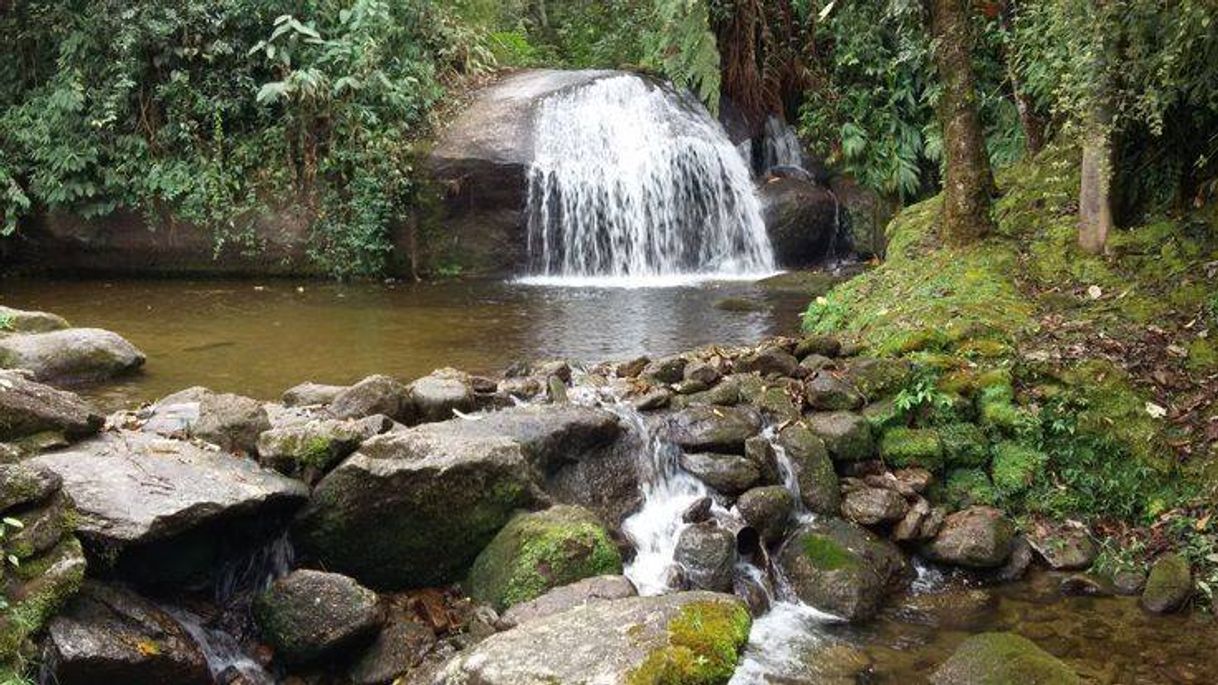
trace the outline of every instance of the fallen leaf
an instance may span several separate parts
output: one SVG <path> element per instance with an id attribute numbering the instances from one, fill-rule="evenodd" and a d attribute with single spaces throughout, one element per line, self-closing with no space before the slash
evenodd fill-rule
<path id="1" fill-rule="evenodd" d="M 1157 419 L 1164 418 L 1167 414 L 1167 410 L 1163 407 L 1152 402 L 1147 402 L 1145 406 L 1146 411 L 1151 417 Z"/>
<path id="2" fill-rule="evenodd" d="M 1087 292 L 1090 298 L 1094 300 L 1098 300 L 1102 297 L 1103 293 L 1102 289 L 1096 285 L 1092 285 L 1088 287 Z"/>

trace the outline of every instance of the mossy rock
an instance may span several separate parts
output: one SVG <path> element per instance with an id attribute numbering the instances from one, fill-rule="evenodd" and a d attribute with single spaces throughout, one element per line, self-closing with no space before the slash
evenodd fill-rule
<path id="1" fill-rule="evenodd" d="M 1189 561 L 1182 556 L 1174 553 L 1169 553 L 1156 560 L 1150 571 L 1141 599 L 1141 605 L 1149 611 L 1156 613 L 1168 613 L 1179 609 L 1193 593 L 1193 583 Z"/>
<path id="2" fill-rule="evenodd" d="M 1049 457 L 1033 448 L 1013 442 L 1003 442 L 995 446 L 991 471 L 994 485 L 999 494 L 1009 497 L 1024 492 L 1043 471 Z"/>
<path id="3" fill-rule="evenodd" d="M 619 552 L 594 514 L 580 507 L 562 505 L 539 512 L 518 514 L 503 528 L 477 558 L 464 585 L 471 598 L 490 604 L 501 611 L 513 605 L 534 599 L 551 589 L 593 576 L 621 574 L 622 560 Z"/>
<path id="4" fill-rule="evenodd" d="M 945 462 L 948 467 L 978 468 L 986 466 L 990 458 L 989 442 L 984 432 L 975 424 L 960 422 L 938 427 L 944 451 Z"/>
<path id="5" fill-rule="evenodd" d="M 1013 434 L 1030 425 L 1034 420 L 1030 414 L 1016 405 L 1014 399 L 1014 390 L 1011 385 L 993 385 L 982 390 L 977 400 L 977 407 L 979 419 L 982 425 L 1000 430 L 1009 434 Z"/>
<path id="6" fill-rule="evenodd" d="M 901 427 L 885 430 L 880 442 L 880 457 L 890 465 L 903 468 L 917 466 L 933 471 L 941 471 L 944 461 L 944 448 L 937 429 L 918 429 Z"/>
<path id="7" fill-rule="evenodd" d="M 8 585 L 10 607 L 0 615 L 0 664 L 10 661 L 21 651 L 27 638 L 41 630 L 45 625 L 79 590 L 84 579 L 86 562 L 80 543 L 73 537 L 67 537 L 58 545 L 43 555 L 27 560 L 13 572 Z"/>
<path id="8" fill-rule="evenodd" d="M 931 684 L 936 685 L 1078 685 L 1082 682 L 1074 671 L 1027 639 L 1012 633 L 988 633 L 971 637 L 958 647 L 955 653 L 931 677 Z"/>
<path id="9" fill-rule="evenodd" d="M 998 499 L 998 494 L 988 474 L 983 469 L 977 468 L 970 469 L 957 469 L 950 472 L 947 477 L 943 490 L 943 500 L 955 508 L 962 508 L 972 505 L 994 505 Z"/>
<path id="10" fill-rule="evenodd" d="M 746 608 L 739 604 L 707 601 L 686 604 L 668 624 L 668 646 L 650 652 L 643 664 L 627 676 L 627 685 L 718 685 L 727 683 L 735 672 L 741 650 L 747 642 L 751 626 L 751 618 Z"/>
<path id="11" fill-rule="evenodd" d="M 857 358 L 846 365 L 843 375 L 853 386 L 869 400 L 877 399 L 896 392 L 908 383 L 912 370 L 912 365 L 907 361 L 898 359 L 876 358 Z"/>

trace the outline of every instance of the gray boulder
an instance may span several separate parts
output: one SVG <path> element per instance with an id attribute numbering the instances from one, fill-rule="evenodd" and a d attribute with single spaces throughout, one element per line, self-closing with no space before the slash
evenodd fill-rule
<path id="1" fill-rule="evenodd" d="M 131 685 L 211 685 L 213 681 L 203 653 L 198 645 L 174 618 L 147 600 L 120 588 L 91 582 L 87 583 L 65 612 L 51 622 L 48 631 L 47 647 L 53 680 L 61 685 L 92 685 L 103 682 Z"/>
<path id="2" fill-rule="evenodd" d="M 421 420 L 427 422 L 443 421 L 454 417 L 454 411 L 470 412 L 475 409 L 476 398 L 468 376 L 453 369 L 440 369 L 430 375 L 416 380 L 411 384 L 410 395 Z"/>
<path id="3" fill-rule="evenodd" d="M 892 523 L 903 520 L 910 507 L 903 497 L 892 490 L 866 487 L 850 491 L 843 500 L 842 509 L 843 516 L 847 519 L 864 526 L 872 526 L 884 523 Z M 925 508 L 929 514 L 929 507 Z"/>
<path id="4" fill-rule="evenodd" d="M 145 361 L 145 355 L 129 342 L 117 334 L 106 330 L 86 328 L 73 328 L 40 333 L 18 334 L 0 338 L 0 368 L 24 369 L 32 373 L 35 380 L 59 385 L 107 380 L 137 370 Z"/>
<path id="5" fill-rule="evenodd" d="M 299 407 L 331 404 L 348 386 L 344 386 L 320 384 L 309 381 L 292 387 L 283 393 L 282 402 L 286 407 Z"/>
<path id="6" fill-rule="evenodd" d="M 56 473 L 78 508 L 77 533 L 91 550 L 134 579 L 154 583 L 181 584 L 204 582 L 222 561 L 225 548 L 239 540 L 261 540 L 306 500 L 307 490 L 303 484 L 258 466 L 252 461 L 140 432 L 108 432 L 67 449 L 33 458 L 27 464 Z"/>
<path id="7" fill-rule="evenodd" d="M 1155 561 L 1147 578 L 1140 602 L 1145 609 L 1153 613 L 1168 613 L 1178 610 L 1192 595 L 1194 588 L 1189 562 L 1179 554 L 1169 553 L 1160 557 Z"/>
<path id="8" fill-rule="evenodd" d="M 578 469 L 582 463 L 599 461 L 604 448 L 622 432 L 616 417 L 608 412 L 569 406 L 531 406 L 504 410 L 472 420 L 457 419 L 379 435 L 369 440 L 317 484 L 311 500 L 294 524 L 294 537 L 302 551 L 325 565 L 377 588 L 429 587 L 461 579 L 476 557 L 517 509 L 536 502 L 541 484 Z M 580 494 L 574 487 L 560 490 L 566 494 Z"/>
<path id="9" fill-rule="evenodd" d="M 683 454 L 680 459 L 680 463 L 683 468 L 718 492 L 731 496 L 737 495 L 755 485 L 760 477 L 759 467 L 752 461 L 742 456 L 727 454 L 705 453 Z"/>
<path id="10" fill-rule="evenodd" d="M 803 505 L 812 512 L 829 515 L 839 514 L 841 498 L 838 478 L 824 443 L 803 424 L 794 424 L 787 427 L 779 434 L 778 445 L 782 447 L 799 488 Z"/>
<path id="11" fill-rule="evenodd" d="M 372 645 L 367 648 L 350 670 L 348 674 L 353 685 L 388 685 L 420 664 L 436 643 L 437 639 L 432 629 L 424 625 L 395 616 L 381 629 Z"/>
<path id="12" fill-rule="evenodd" d="M 250 454 L 255 452 L 259 436 L 272 428 L 269 417 L 262 403 L 253 399 L 233 394 L 223 394 L 207 393 L 199 400 L 199 416 L 190 429 L 193 437 L 215 444 L 227 451 Z"/>
<path id="13" fill-rule="evenodd" d="M 1006 562 L 1012 551 L 1016 535 L 1015 524 L 1000 511 L 991 507 L 973 506 L 947 516 L 934 539 L 922 548 L 925 555 L 932 560 L 947 564 L 979 569 L 998 568 Z"/>
<path id="14" fill-rule="evenodd" d="M 777 560 L 796 595 L 803 601 L 813 607 L 851 621 L 867 620 L 875 616 L 885 595 L 897 587 L 905 578 L 907 567 L 904 556 L 893 544 L 874 535 L 865 529 L 842 520 L 825 518 L 804 525 L 791 536 L 779 551 Z"/>
<path id="15" fill-rule="evenodd" d="M 377 415 L 383 415 L 407 425 L 414 423 L 417 418 L 417 412 L 408 388 L 397 380 L 385 375 L 373 375 L 338 393 L 331 402 L 328 408 L 335 419 L 357 419 Z"/>
<path id="16" fill-rule="evenodd" d="M 258 436 L 257 451 L 261 463 L 282 473 L 294 476 L 308 475 L 307 480 L 314 480 L 352 453 L 366 440 L 389 429 L 394 423 L 386 417 L 378 415 L 363 419 L 339 420 L 315 419 L 302 424 L 294 424 L 265 431 Z"/>
<path id="17" fill-rule="evenodd" d="M 813 410 L 822 411 L 856 410 L 862 407 L 865 402 L 864 396 L 848 381 L 832 370 L 822 369 L 814 374 L 805 384 L 806 401 Z"/>
<path id="18" fill-rule="evenodd" d="M 875 443 L 870 425 L 862 415 L 846 411 L 810 414 L 806 419 L 806 424 L 813 433 L 823 440 L 833 460 L 841 462 L 851 462 L 867 460 L 875 457 L 876 451 Z"/>
<path id="19" fill-rule="evenodd" d="M 694 589 L 717 591 L 730 591 L 732 586 L 732 574 L 736 559 L 736 538 L 732 533 L 711 522 L 689 525 L 680 533 L 674 553 L 674 561 L 684 569 L 685 577 L 690 587 Z"/>
<path id="20" fill-rule="evenodd" d="M 778 263 L 783 267 L 796 268 L 814 265 L 825 258 L 837 232 L 838 216 L 837 203 L 829 191 L 812 181 L 793 177 L 771 177 L 759 189 L 765 223 Z M 844 252 L 849 246 L 836 246 Z"/>
<path id="21" fill-rule="evenodd" d="M 1083 570 L 1089 568 L 1098 556 L 1099 551 L 1098 547 L 1085 529 L 1068 526 L 1059 526 L 1039 525 L 1032 528 L 1027 535 L 1027 541 L 1032 547 L 1053 569 L 1066 571 L 1075 570 Z"/>
<path id="22" fill-rule="evenodd" d="M 616 575 L 606 575 L 582 579 L 574 583 L 557 587 L 532 600 L 514 605 L 502 614 L 500 621 L 501 627 L 508 628 L 597 602 L 637 596 L 637 591 L 632 583 L 624 576 Z"/>
<path id="23" fill-rule="evenodd" d="M 288 664 L 307 664 L 331 657 L 361 643 L 370 641 L 384 620 L 376 593 L 361 586 L 352 579 L 338 574 L 307 570 L 298 570 L 274 582 L 270 588 L 255 599 L 253 614 L 261 635 L 274 649 L 277 658 Z"/>
<path id="24" fill-rule="evenodd" d="M 65 329 L 70 327 L 69 323 L 60 316 L 46 312 L 22 310 L 0 305 L 0 335 L 7 333 L 39 333 Z"/>
<path id="25" fill-rule="evenodd" d="M 798 360 L 785 350 L 775 346 L 767 346 L 752 354 L 746 356 L 737 361 L 735 367 L 736 371 L 742 373 L 756 373 L 764 377 L 773 375 L 782 376 L 791 376 L 796 370 L 799 364 Z"/>
<path id="26" fill-rule="evenodd" d="M 734 454 L 744 454 L 744 442 L 761 431 L 762 419 L 755 409 L 741 406 L 730 407 L 695 406 L 683 410 L 670 417 L 667 433 L 671 440 L 688 452 L 718 452 Z"/>
<path id="27" fill-rule="evenodd" d="M 772 544 L 782 540 L 791 521 L 795 505 L 793 496 L 785 487 L 776 485 L 751 489 L 740 496 L 735 505 L 742 519 L 757 532 L 766 544 Z"/>
<path id="28" fill-rule="evenodd" d="M 434 685 L 515 685 L 547 683 L 704 682 L 725 683 L 734 671 L 752 624 L 747 608 L 740 600 L 729 595 L 704 592 L 685 592 L 656 597 L 639 597 L 591 603 L 575 609 L 524 623 L 513 629 L 494 635 L 451 660 L 435 677 Z"/>
<path id="29" fill-rule="evenodd" d="M 0 464 L 0 512 L 17 506 L 43 502 L 59 491 L 62 485 L 62 479 L 53 471 L 27 462 L 22 463 Z"/>
<path id="30" fill-rule="evenodd" d="M 75 394 L 55 389 L 30 380 L 20 373 L 0 371 L 0 441 L 13 440 L 44 431 L 56 431 L 71 439 L 77 439 L 97 432 L 104 422 L 103 418 Z"/>

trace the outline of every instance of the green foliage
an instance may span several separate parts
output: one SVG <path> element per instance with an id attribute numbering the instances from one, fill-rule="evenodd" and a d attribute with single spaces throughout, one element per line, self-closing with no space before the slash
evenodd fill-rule
<path id="1" fill-rule="evenodd" d="M 939 389 L 939 375 L 933 367 L 925 366 L 917 366 L 910 382 L 901 389 L 894 399 L 895 409 L 908 420 L 950 413 L 954 405 L 952 397 Z"/>
<path id="2" fill-rule="evenodd" d="M 5 516 L 0 522 L 0 578 L 7 577 L 9 568 L 15 569 L 20 566 L 20 562 L 16 554 L 12 551 L 8 542 L 9 532 L 21 530 L 24 526 L 20 520 Z M 8 610 L 8 600 L 4 594 L 0 592 L 0 611 Z"/>
<path id="3" fill-rule="evenodd" d="M 706 0 L 656 0 L 653 18 L 656 28 L 649 32 L 645 42 L 647 65 L 661 70 L 679 87 L 690 89 L 716 112 L 721 81 L 719 53 L 715 37 L 710 28 L 710 9 Z"/>

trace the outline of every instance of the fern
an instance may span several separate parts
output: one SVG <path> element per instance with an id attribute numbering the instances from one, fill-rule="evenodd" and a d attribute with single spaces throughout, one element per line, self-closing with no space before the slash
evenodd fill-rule
<path id="1" fill-rule="evenodd" d="M 694 92 L 717 115 L 721 82 L 720 57 L 716 39 L 710 27 L 709 9 L 706 0 L 655 0 L 653 29 L 645 39 L 646 65 L 663 72 L 677 86 Z"/>

